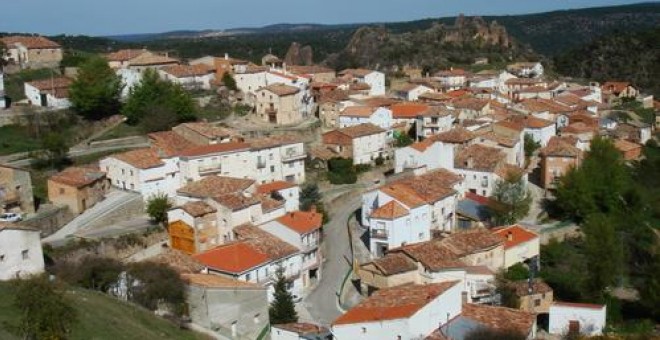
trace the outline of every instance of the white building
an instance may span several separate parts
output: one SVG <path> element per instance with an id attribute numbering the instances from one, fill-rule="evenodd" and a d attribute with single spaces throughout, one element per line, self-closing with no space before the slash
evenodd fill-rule
<path id="1" fill-rule="evenodd" d="M 506 157 L 505 153 L 496 148 L 489 147 L 478 144 L 473 144 L 456 154 L 454 162 L 454 170 L 463 177 L 462 186 L 464 192 L 468 191 L 479 195 L 487 197 L 491 196 L 495 187 L 497 181 L 504 179 L 512 172 L 520 173 L 526 183 L 527 176 L 522 169 L 516 166 L 506 163 Z"/>
<path id="2" fill-rule="evenodd" d="M 513 64 L 507 65 L 507 71 L 519 77 L 528 78 L 537 78 L 543 76 L 544 72 L 544 66 L 539 62 L 518 62 Z"/>
<path id="3" fill-rule="evenodd" d="M 606 305 L 602 305 L 578 303 L 555 302 L 550 306 L 549 315 L 549 333 L 558 335 L 579 334 L 589 336 L 601 335 L 606 324 Z"/>
<path id="4" fill-rule="evenodd" d="M 362 106 L 349 106 L 340 112 L 339 117 L 339 128 L 343 128 L 368 123 L 370 123 L 385 130 L 390 130 L 392 126 L 392 111 L 384 107 Z"/>
<path id="5" fill-rule="evenodd" d="M 433 88 L 422 84 L 413 84 L 409 83 L 404 85 L 400 88 L 394 91 L 397 97 L 407 101 L 417 101 L 420 95 L 431 92 L 435 92 Z"/>
<path id="6" fill-rule="evenodd" d="M 416 118 L 416 134 L 417 138 L 426 138 L 439 133 L 448 131 L 451 129 L 454 122 L 453 111 L 449 109 L 431 106 L 428 110 L 419 114 Z"/>
<path id="7" fill-rule="evenodd" d="M 453 145 L 437 141 L 431 136 L 423 141 L 412 144 L 406 147 L 395 149 L 394 169 L 395 173 L 400 173 L 407 170 L 413 170 L 416 174 L 420 174 L 429 171 L 442 168 L 452 170 L 454 165 L 454 149 Z"/>
<path id="8" fill-rule="evenodd" d="M 197 89 L 210 90 L 212 82 L 215 80 L 215 69 L 204 64 L 199 64 L 195 65 L 176 65 L 166 66 L 157 70 L 162 79 L 172 82 L 172 83 L 180 85 L 186 89 L 193 90 Z"/>
<path id="9" fill-rule="evenodd" d="M 343 156 L 346 158 L 352 158 L 354 164 L 371 164 L 378 158 L 386 159 L 390 157 L 391 149 L 387 140 L 387 131 L 372 124 L 367 123 L 331 131 L 322 135 L 323 144 L 329 148 L 339 156 Z"/>
<path id="10" fill-rule="evenodd" d="M 223 143 L 199 146 L 182 151 L 179 156 L 179 165 L 181 185 L 191 182 L 200 180 L 204 176 L 215 175 L 239 178 L 254 178 L 256 169 L 255 158 L 251 153 L 249 144 L 241 142 L 230 142 L 228 143 Z"/>
<path id="11" fill-rule="evenodd" d="M 31 105 L 56 109 L 64 109 L 71 106 L 69 99 L 69 88 L 72 82 L 70 79 L 63 77 L 51 78 L 36 81 L 26 82 L 24 84 L 24 92 L 26 97 Z"/>
<path id="12" fill-rule="evenodd" d="M 493 232 L 505 239 L 504 248 L 505 255 L 504 262 L 504 266 L 508 268 L 518 263 L 525 263 L 529 261 L 536 260 L 540 255 L 540 239 L 539 235 L 519 225 L 513 225 L 511 226 L 493 229 Z"/>
<path id="13" fill-rule="evenodd" d="M 385 74 L 381 72 L 372 70 L 362 69 L 347 69 L 339 72 L 339 76 L 344 79 L 350 81 L 358 83 L 363 83 L 369 85 L 370 89 L 368 95 L 371 96 L 382 96 L 386 94 L 385 78 Z"/>
<path id="14" fill-rule="evenodd" d="M 454 68 L 437 72 L 434 76 L 440 83 L 444 85 L 447 91 L 451 91 L 456 90 L 464 86 L 466 83 L 467 77 L 466 79 L 467 74 L 465 70 L 461 69 L 455 69 Z"/>
<path id="15" fill-rule="evenodd" d="M 286 201 L 285 206 L 285 211 L 288 212 L 298 211 L 300 206 L 299 195 L 300 197 L 300 187 L 296 184 L 290 182 L 282 181 L 276 181 L 260 185 L 256 188 L 258 193 L 264 195 L 278 195 Z"/>
<path id="16" fill-rule="evenodd" d="M 44 261 L 39 230 L 27 228 L 13 224 L 4 222 L 0 222 L 0 281 L 4 281 L 19 278 L 24 278 L 32 275 L 44 273 Z"/>
<path id="17" fill-rule="evenodd" d="M 115 72 L 121 79 L 123 86 L 121 94 L 121 99 L 126 99 L 130 94 L 132 89 L 139 85 L 142 79 L 142 73 L 137 70 L 125 68 L 117 68 Z"/>

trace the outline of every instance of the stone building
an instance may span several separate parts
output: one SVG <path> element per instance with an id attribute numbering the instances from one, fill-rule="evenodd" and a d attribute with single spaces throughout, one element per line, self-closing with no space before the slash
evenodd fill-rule
<path id="1" fill-rule="evenodd" d="M 7 165 L 0 165 L 0 211 L 19 211 L 23 213 L 33 213 L 35 210 L 31 178 L 29 171 L 24 169 L 14 167 Z"/>

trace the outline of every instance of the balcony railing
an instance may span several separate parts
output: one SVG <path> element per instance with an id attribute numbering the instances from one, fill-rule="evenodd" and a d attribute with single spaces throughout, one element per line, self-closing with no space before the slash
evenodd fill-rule
<path id="1" fill-rule="evenodd" d="M 380 239 L 386 239 L 388 238 L 388 234 L 386 230 L 372 229 L 371 232 L 371 238 Z"/>
<path id="2" fill-rule="evenodd" d="M 301 248 L 302 252 L 309 252 L 317 249 L 319 246 L 318 242 L 312 242 L 314 243 L 304 244 L 303 244 Z"/>
<path id="3" fill-rule="evenodd" d="M 303 152 L 304 153 L 300 153 L 296 152 L 297 153 L 288 153 L 283 155 L 282 157 L 282 161 L 285 162 L 293 161 L 306 158 L 307 155 Z"/>

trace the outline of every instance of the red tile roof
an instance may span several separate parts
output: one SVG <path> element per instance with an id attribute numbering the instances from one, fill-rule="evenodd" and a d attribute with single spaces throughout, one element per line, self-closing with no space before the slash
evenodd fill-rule
<path id="1" fill-rule="evenodd" d="M 393 118 L 398 119 L 408 119 L 415 118 L 423 113 L 429 109 L 429 106 L 425 104 L 411 103 L 408 102 L 404 103 L 393 104 L 391 107 Z"/>
<path id="2" fill-rule="evenodd" d="M 295 94 L 299 92 L 300 90 L 298 87 L 281 84 L 273 84 L 265 87 L 263 87 L 259 90 L 265 90 L 271 92 L 276 95 L 279 96 L 286 96 Z"/>
<path id="3" fill-rule="evenodd" d="M 521 226 L 516 224 L 511 226 L 497 228 L 492 230 L 494 234 L 501 236 L 505 240 L 504 244 L 504 248 L 507 249 L 514 247 L 538 238 L 538 234 L 535 233 Z"/>
<path id="4" fill-rule="evenodd" d="M 239 241 L 223 245 L 193 256 L 194 259 L 200 262 L 207 267 L 214 270 L 235 274 L 240 274 L 251 269 L 267 263 L 271 261 L 270 257 L 258 249 L 248 241 Z"/>
<path id="5" fill-rule="evenodd" d="M 147 134 L 151 142 L 151 146 L 158 152 L 161 157 L 167 158 L 179 155 L 185 150 L 196 147 L 197 145 L 178 134 L 172 131 L 163 131 Z"/>
<path id="6" fill-rule="evenodd" d="M 180 156 L 185 157 L 191 157 L 202 156 L 219 153 L 232 152 L 250 149 L 250 144 L 242 142 L 231 142 L 227 143 L 221 143 L 197 146 L 184 150 L 180 152 Z"/>
<path id="7" fill-rule="evenodd" d="M 36 88 L 41 91 L 50 91 L 60 89 L 68 89 L 72 83 L 71 79 L 64 77 L 58 77 L 54 78 L 49 78 L 40 80 L 30 81 L 26 83 Z"/>
<path id="8" fill-rule="evenodd" d="M 257 188 L 257 192 L 260 194 L 270 194 L 270 193 L 286 189 L 292 188 L 298 186 L 294 183 L 292 183 L 284 181 L 276 181 L 272 182 L 260 185 Z"/>
<path id="9" fill-rule="evenodd" d="M 247 242 L 261 252 L 265 254 L 273 261 L 281 259 L 296 253 L 299 251 L 296 247 L 265 231 L 255 226 L 247 224 L 235 227 L 233 231 L 237 239 L 246 241 Z"/>
<path id="10" fill-rule="evenodd" d="M 222 176 L 207 176 L 198 181 L 190 183 L 181 188 L 177 191 L 179 194 L 183 194 L 195 197 L 206 198 L 214 198 L 225 195 L 236 193 L 241 193 L 254 184 L 255 180 L 237 178 Z"/>
<path id="11" fill-rule="evenodd" d="M 361 265 L 361 270 L 372 271 L 369 267 L 373 266 L 381 275 L 389 276 L 411 271 L 417 270 L 417 264 L 407 255 L 401 252 L 392 252 L 394 253 L 389 253 L 382 257 Z"/>
<path id="12" fill-rule="evenodd" d="M 50 177 L 48 181 L 53 181 L 58 183 L 76 187 L 79 188 L 93 183 L 97 181 L 102 180 L 106 177 L 105 173 L 100 171 L 97 167 L 70 167 Z"/>
<path id="13" fill-rule="evenodd" d="M 118 51 L 107 54 L 106 57 L 109 61 L 117 61 L 121 62 L 128 61 L 144 53 L 147 53 L 147 51 L 143 49 L 123 49 Z"/>
<path id="14" fill-rule="evenodd" d="M 540 149 L 540 154 L 545 157 L 549 156 L 554 157 L 579 157 L 581 153 L 580 149 L 576 147 L 574 142 L 566 137 L 552 136 L 545 148 Z"/>
<path id="15" fill-rule="evenodd" d="M 120 153 L 109 156 L 109 157 L 117 159 L 126 163 L 134 167 L 141 169 L 147 169 L 157 167 L 164 165 L 164 163 L 158 156 L 155 150 L 150 148 L 143 148 Z"/>
<path id="16" fill-rule="evenodd" d="M 489 306 L 485 305 L 464 303 L 462 307 L 461 316 L 472 320 L 488 328 L 498 330 L 514 330 L 526 336 L 531 332 L 536 320 L 536 315 L 533 313 L 526 312 L 510 308 Z"/>
<path id="17" fill-rule="evenodd" d="M 429 137 L 429 139 L 446 143 L 458 144 L 462 144 L 470 141 L 477 137 L 474 133 L 461 127 L 457 127 L 448 131 L 437 134 Z"/>
<path id="18" fill-rule="evenodd" d="M 301 235 L 305 234 L 310 233 L 319 229 L 322 227 L 322 221 L 323 217 L 322 214 L 312 211 L 308 212 L 304 211 L 294 211 L 296 212 L 291 212 L 277 219 L 276 221 Z"/>
<path id="19" fill-rule="evenodd" d="M 440 283 L 424 285 L 408 285 L 378 290 L 371 296 L 349 310 L 333 322 L 333 325 L 339 325 L 382 321 L 409 318 L 445 292 L 459 283 L 458 281 Z"/>
<path id="20" fill-rule="evenodd" d="M 161 68 L 161 70 L 175 77 L 180 78 L 202 76 L 212 73 L 214 73 L 214 69 L 206 64 L 198 64 L 196 65 L 172 65 Z"/>
<path id="21" fill-rule="evenodd" d="M 191 201 L 193 202 L 188 202 L 181 206 L 181 209 L 193 217 L 200 217 L 212 213 L 216 212 L 217 210 L 206 203 L 201 201 Z"/>
<path id="22" fill-rule="evenodd" d="M 340 113 L 340 116 L 360 117 L 367 118 L 372 116 L 373 114 L 378 108 L 379 107 L 363 106 L 350 106 L 346 108 Z"/>
<path id="23" fill-rule="evenodd" d="M 393 200 L 382 206 L 372 211 L 370 217 L 376 219 L 383 219 L 392 220 L 408 215 L 409 213 L 408 209 L 403 206 L 396 201 Z"/>
<path id="24" fill-rule="evenodd" d="M 42 36 L 5 36 L 0 39 L 6 46 L 11 48 L 13 45 L 20 44 L 24 46 L 29 49 L 53 49 L 62 48 L 59 44 L 46 38 Z"/>
<path id="25" fill-rule="evenodd" d="M 455 157 L 454 164 L 455 168 L 489 172 L 494 172 L 501 163 L 505 161 L 506 155 L 499 149 L 485 146 L 480 144 L 473 144 L 458 153 Z"/>

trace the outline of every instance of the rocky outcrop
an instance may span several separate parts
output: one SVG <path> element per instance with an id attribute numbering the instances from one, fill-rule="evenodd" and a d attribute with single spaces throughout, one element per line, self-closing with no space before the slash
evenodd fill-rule
<path id="1" fill-rule="evenodd" d="M 284 61 L 287 65 L 299 65 L 304 66 L 313 65 L 313 52 L 311 46 L 308 45 L 303 47 L 297 42 L 293 42 L 287 52 L 285 56 Z"/>

